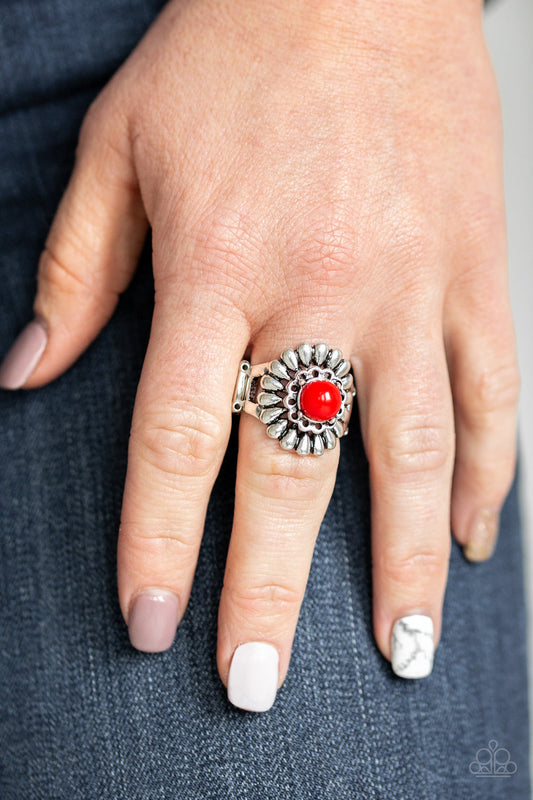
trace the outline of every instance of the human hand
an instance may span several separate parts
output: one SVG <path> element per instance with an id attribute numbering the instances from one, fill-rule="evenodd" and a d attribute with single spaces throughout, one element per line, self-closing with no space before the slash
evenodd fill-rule
<path id="1" fill-rule="evenodd" d="M 452 529 L 473 560 L 487 557 L 495 541 L 498 513 L 514 472 L 518 378 L 507 288 L 499 110 L 494 80 L 482 37 L 480 3 L 463 0 L 428 5 L 420 0 L 382 4 L 334 0 L 312 3 L 235 0 L 173 0 L 90 109 L 82 129 L 75 168 L 40 260 L 35 322 L 26 329 L 1 369 L 0 382 L 8 388 L 41 386 L 67 370 L 105 325 L 133 274 L 149 221 L 153 231 L 155 294 L 153 326 L 134 411 L 118 550 L 119 601 L 134 645 L 146 651 L 169 647 L 189 597 L 209 494 L 224 455 L 231 424 L 231 400 L 239 362 L 247 350 L 253 363 L 270 360 L 297 343 L 324 341 L 350 355 L 357 380 L 361 425 L 371 476 L 374 628 L 379 650 L 390 660 L 393 625 L 413 613 L 432 619 L 437 644 Z M 340 447 L 317 458 L 283 451 L 255 419 L 240 419 L 235 516 L 219 613 L 218 667 L 225 685 L 237 646 L 261 641 L 275 648 L 242 649 L 234 663 L 231 700 L 256 711 L 268 708 L 283 680 L 318 529 L 333 489 Z M 254 684 L 250 660 L 263 654 L 265 685 Z M 413 664 L 418 676 L 432 669 L 430 653 Z M 392 666 L 409 676 L 397 652 Z"/>

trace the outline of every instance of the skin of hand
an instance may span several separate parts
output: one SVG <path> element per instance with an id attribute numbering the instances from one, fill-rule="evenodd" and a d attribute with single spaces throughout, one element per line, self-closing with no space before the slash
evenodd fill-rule
<path id="1" fill-rule="evenodd" d="M 132 277 L 149 223 L 153 230 L 155 304 L 151 336 L 135 403 L 118 546 L 119 597 L 124 619 L 130 623 L 134 601 L 146 593 L 164 608 L 167 631 L 155 646 L 143 631 L 131 640 L 142 650 L 168 648 L 188 601 L 210 493 L 229 439 L 234 381 L 244 352 L 254 364 L 279 357 L 280 351 L 306 341 L 338 346 L 354 365 L 362 430 L 371 478 L 374 630 L 378 648 L 390 660 L 392 625 L 408 614 L 430 616 L 438 643 L 452 529 L 471 561 L 487 559 L 495 543 L 499 512 L 514 474 L 518 376 L 507 283 L 499 100 L 482 33 L 482 4 L 466 0 L 362 2 L 278 0 L 173 0 L 93 104 L 82 127 L 74 171 L 40 259 L 35 314 L 47 331 L 47 347 L 23 387 L 40 387 L 63 373 L 98 335 Z M 279 653 L 278 687 L 284 679 L 316 537 L 333 489 L 340 446 L 318 458 L 283 451 L 258 421 L 245 415 L 240 421 L 235 514 L 219 611 L 218 668 L 225 685 L 235 649 L 244 642 L 269 642 Z"/>

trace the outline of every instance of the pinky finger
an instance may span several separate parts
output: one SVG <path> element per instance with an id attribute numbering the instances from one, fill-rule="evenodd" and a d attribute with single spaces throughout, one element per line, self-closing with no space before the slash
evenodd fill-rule
<path id="1" fill-rule="evenodd" d="M 490 557 L 496 544 L 500 511 L 513 478 L 516 461 L 516 432 L 519 379 L 510 315 L 503 325 L 495 325 L 493 329 L 498 331 L 498 342 L 494 341 L 494 334 L 482 332 L 476 336 L 470 328 L 468 332 L 459 328 L 450 336 L 449 353 L 450 373 L 453 387 L 457 444 L 452 496 L 452 527 L 455 537 L 463 547 L 465 556 L 472 561 L 483 561 Z"/>

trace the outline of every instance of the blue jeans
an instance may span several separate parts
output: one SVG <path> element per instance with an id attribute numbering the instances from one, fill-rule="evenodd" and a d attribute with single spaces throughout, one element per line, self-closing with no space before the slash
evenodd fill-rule
<path id="1" fill-rule="evenodd" d="M 150 326 L 153 291 L 148 247 L 136 276 L 109 325 L 73 368 L 52 384 L 38 391 L 0 394 L 0 797 L 4 800 L 150 800 L 157 798 L 284 800 L 358 799 L 419 800 L 527 800 L 529 793 L 525 626 L 520 525 L 515 482 L 503 511 L 501 535 L 494 557 L 486 564 L 468 564 L 454 543 L 444 610 L 443 632 L 431 677 L 416 682 L 397 679 L 375 646 L 371 625 L 370 541 L 368 471 L 356 419 L 343 443 L 337 486 L 319 536 L 295 640 L 289 674 L 270 713 L 252 715 L 229 706 L 215 663 L 217 608 L 232 517 L 237 444 L 235 428 L 211 501 L 190 604 L 170 651 L 146 655 L 131 648 L 117 599 L 115 551 L 131 413 Z M 38 256 L 72 165 L 77 132 L 87 105 L 144 32 L 163 0 L 8 0 L 3 3 L 0 30 L 0 357 L 30 317 Z M 494 760 L 489 740 L 510 751 L 506 773 L 477 778 L 480 762 Z"/>

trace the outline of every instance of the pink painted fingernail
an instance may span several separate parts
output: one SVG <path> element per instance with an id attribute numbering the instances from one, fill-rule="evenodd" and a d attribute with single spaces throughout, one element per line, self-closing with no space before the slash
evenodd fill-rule
<path id="1" fill-rule="evenodd" d="M 32 373 L 37 365 L 46 347 L 48 336 L 46 329 L 41 322 L 34 320 L 24 328 L 7 354 L 0 368 L 0 388 L 12 390 L 21 388 Z"/>
<path id="2" fill-rule="evenodd" d="M 179 606 L 178 597 L 168 590 L 154 588 L 145 590 L 136 597 L 129 614 L 128 627 L 130 642 L 136 649 L 146 652 L 160 652 L 169 648 L 173 644 L 178 622 Z"/>

